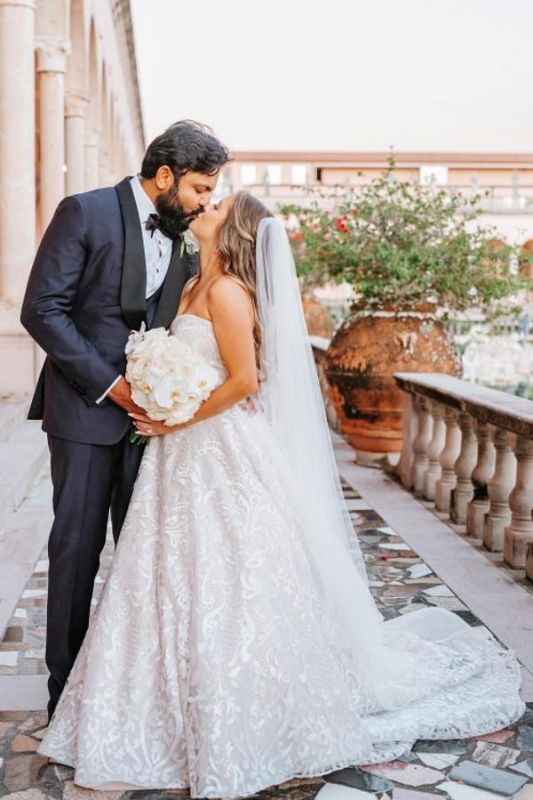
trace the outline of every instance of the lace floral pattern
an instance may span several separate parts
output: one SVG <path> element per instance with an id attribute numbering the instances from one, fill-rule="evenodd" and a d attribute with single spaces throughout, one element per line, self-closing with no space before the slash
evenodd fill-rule
<path id="1" fill-rule="evenodd" d="M 276 464 L 279 455 L 263 417 L 236 405 L 228 411 L 176 433 L 150 440 L 144 455 L 128 513 L 99 605 L 39 751 L 75 768 L 75 783 L 92 788 L 189 788 L 193 797 L 240 797 L 297 776 L 317 776 L 345 766 L 387 760 L 407 750 L 417 738 L 465 737 L 499 729 L 520 717 L 524 709 L 518 695 L 519 669 L 512 653 L 502 650 L 486 631 L 470 628 L 448 611 L 431 617 L 432 635 L 421 636 L 407 614 L 399 624 L 384 623 L 380 673 L 364 654 L 347 653 L 341 630 L 321 615 L 321 604 L 300 531 Z M 225 371 L 210 322 L 184 313 L 173 323 L 173 332 L 189 339 L 224 377 Z M 444 622 L 442 642 L 434 629 Z"/>

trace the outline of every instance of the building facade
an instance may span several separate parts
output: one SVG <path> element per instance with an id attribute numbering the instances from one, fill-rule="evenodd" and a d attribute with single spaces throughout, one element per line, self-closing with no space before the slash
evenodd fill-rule
<path id="1" fill-rule="evenodd" d="M 533 250 L 533 154 L 467 153 L 437 152 L 394 152 L 396 174 L 398 178 L 445 187 L 465 195 L 482 193 L 483 223 L 494 225 L 502 239 L 525 247 L 526 251 Z M 237 191 L 244 188 L 259 196 L 273 209 L 277 203 L 305 202 L 307 187 L 326 187 L 349 182 L 355 185 L 371 181 L 385 170 L 390 152 L 265 152 L 243 151 L 233 153 L 234 160 L 226 166 L 225 181 L 228 191 Z"/>
<path id="2" fill-rule="evenodd" d="M 25 333 L 18 319 L 21 302 L 37 243 L 63 196 L 116 182 L 123 175 L 138 169 L 144 148 L 144 134 L 129 0 L 0 0 L 0 354 L 2 365 L 0 372 L 0 395 L 21 394 L 32 390 L 44 355 Z"/>

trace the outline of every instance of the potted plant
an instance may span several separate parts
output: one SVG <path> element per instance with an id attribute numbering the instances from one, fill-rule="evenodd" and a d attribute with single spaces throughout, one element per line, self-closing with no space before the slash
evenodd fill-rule
<path id="1" fill-rule="evenodd" d="M 320 276 L 320 281 L 346 281 L 353 286 L 355 300 L 348 316 L 334 336 L 328 352 L 326 370 L 341 427 L 357 450 L 372 453 L 398 452 L 401 447 L 402 415 L 402 395 L 394 383 L 394 371 L 443 372 L 460 375 L 460 363 L 443 324 L 448 313 L 475 306 L 492 313 L 524 286 L 524 280 L 513 267 L 513 248 L 500 242 L 496 248 L 494 228 L 474 223 L 479 214 L 479 195 L 467 197 L 439 188 L 396 179 L 392 155 L 384 173 L 367 184 L 311 190 L 309 204 L 283 206 L 281 212 L 297 222 L 298 240 L 295 255 L 298 271 L 307 278 Z"/>

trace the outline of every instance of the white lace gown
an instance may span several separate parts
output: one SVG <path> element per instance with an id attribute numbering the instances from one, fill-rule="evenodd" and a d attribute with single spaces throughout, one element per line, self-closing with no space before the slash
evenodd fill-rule
<path id="1" fill-rule="evenodd" d="M 471 629 L 454 614 L 436 609 L 413 613 L 383 624 L 362 607 L 352 609 L 364 624 L 383 625 L 384 644 L 379 660 L 345 650 L 342 631 L 323 620 L 319 596 L 299 527 L 276 466 L 276 445 L 264 417 L 238 406 L 179 432 L 152 439 L 146 448 L 126 519 L 99 604 L 39 751 L 75 768 L 75 782 L 81 786 L 102 789 L 190 788 L 192 797 L 242 797 L 297 776 L 318 776 L 342 767 L 387 760 L 407 751 L 417 738 L 457 738 L 494 731 L 520 718 L 525 708 L 519 697 L 520 670 L 512 653 L 505 651 L 482 629 Z M 189 341 L 225 376 L 225 370 L 210 321 L 183 313 L 173 323 L 172 332 Z"/>

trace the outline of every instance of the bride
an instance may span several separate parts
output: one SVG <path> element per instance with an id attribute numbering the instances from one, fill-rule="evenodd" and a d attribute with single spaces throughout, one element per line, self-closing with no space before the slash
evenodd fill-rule
<path id="1" fill-rule="evenodd" d="M 463 738 L 497 730 L 519 719 L 525 708 L 519 696 L 520 673 L 513 653 L 503 650 L 485 629 L 469 627 L 455 614 L 434 607 L 384 622 L 367 587 L 365 569 L 342 495 L 301 306 L 291 250 L 283 227 L 258 200 L 243 191 L 211 207 L 190 225 L 201 246 L 201 271 L 187 285 L 170 333 L 187 341 L 218 370 L 221 381 L 190 422 L 169 429 L 161 423 L 137 421 L 138 430 L 150 437 L 104 591 L 39 751 L 74 768 L 77 785 L 98 789 L 190 788 L 191 797 L 242 797 L 295 777 L 321 775 L 343 767 L 389 760 L 407 751 L 417 739 Z"/>

